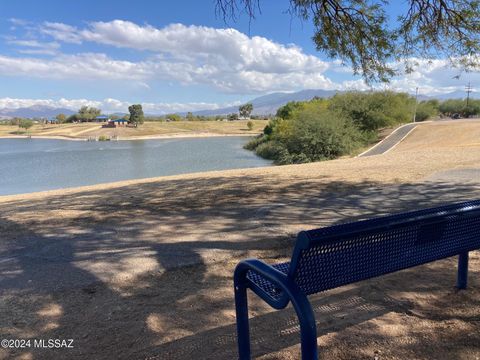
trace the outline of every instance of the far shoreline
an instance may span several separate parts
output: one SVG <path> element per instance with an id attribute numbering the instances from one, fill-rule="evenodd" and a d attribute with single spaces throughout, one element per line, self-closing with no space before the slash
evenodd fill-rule
<path id="1" fill-rule="evenodd" d="M 260 134 L 255 133 L 251 134 L 241 133 L 243 134 L 229 134 L 207 133 L 194 133 L 188 134 L 179 133 L 175 134 L 169 134 L 149 135 L 126 137 L 119 137 L 113 140 L 105 140 L 108 141 L 125 141 L 144 140 L 148 140 L 180 138 L 198 138 L 221 137 L 254 137 Z M 89 138 L 79 137 L 72 137 L 56 135 L 52 136 L 44 135 L 0 135 L 0 139 L 45 139 L 58 140 L 81 141 L 89 141 Z"/>

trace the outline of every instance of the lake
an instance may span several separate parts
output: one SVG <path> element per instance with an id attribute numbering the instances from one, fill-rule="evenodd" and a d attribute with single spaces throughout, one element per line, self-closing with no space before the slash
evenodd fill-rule
<path id="1" fill-rule="evenodd" d="M 0 195 L 15 194 L 96 184 L 124 180 L 216 170 L 270 166 L 271 162 L 258 157 L 252 152 L 243 149 L 243 145 L 248 141 L 249 137 L 206 137 L 204 138 L 173 138 L 169 139 L 93 142 L 43 139 L 0 139 Z"/>

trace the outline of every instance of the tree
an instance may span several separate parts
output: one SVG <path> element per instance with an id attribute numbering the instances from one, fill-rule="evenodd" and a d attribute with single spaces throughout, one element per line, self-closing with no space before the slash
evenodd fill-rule
<path id="1" fill-rule="evenodd" d="M 253 104 L 249 103 L 242 105 L 239 107 L 239 111 L 240 117 L 246 118 L 250 118 L 250 115 L 253 110 Z"/>
<path id="2" fill-rule="evenodd" d="M 136 104 L 128 107 L 129 113 L 130 113 L 129 122 L 133 124 L 136 128 L 139 124 L 143 124 L 144 122 L 144 115 L 143 111 L 142 106 L 141 104 Z"/>
<path id="3" fill-rule="evenodd" d="M 303 107 L 303 103 L 301 102 L 291 101 L 279 108 L 277 110 L 276 116 L 281 118 L 284 119 L 288 119 L 292 117 L 294 112 L 301 109 Z"/>
<path id="4" fill-rule="evenodd" d="M 28 119 L 20 119 L 18 123 L 18 126 L 21 128 L 25 128 L 23 129 L 27 130 L 33 126 L 33 121 L 32 121 Z"/>
<path id="5" fill-rule="evenodd" d="M 472 115 L 476 115 L 480 114 L 480 100 L 470 99 L 468 107 L 467 106 L 466 99 L 448 99 L 439 104 L 438 109 L 442 114 L 447 116 L 451 116 L 455 114 L 459 114 L 462 116 L 467 117 Z"/>
<path id="6" fill-rule="evenodd" d="M 77 119 L 78 114 L 73 114 L 69 116 L 68 116 L 66 120 L 67 123 L 73 123 L 78 121 L 78 117 Z"/>
<path id="7" fill-rule="evenodd" d="M 236 113 L 232 113 L 228 115 L 227 118 L 227 119 L 231 121 L 238 120 L 238 114 Z"/>
<path id="8" fill-rule="evenodd" d="M 194 121 L 195 119 L 195 117 L 192 112 L 188 112 L 185 117 L 187 121 Z"/>
<path id="9" fill-rule="evenodd" d="M 57 123 L 65 123 L 67 119 L 67 118 L 65 114 L 59 114 L 56 116 L 56 120 L 59 122 Z"/>
<path id="10" fill-rule="evenodd" d="M 165 117 L 167 121 L 181 121 L 182 119 L 182 117 L 180 115 L 176 114 L 167 114 Z"/>
<path id="11" fill-rule="evenodd" d="M 407 72 L 412 71 L 416 64 L 411 59 L 417 58 L 430 60 L 447 58 L 452 65 L 466 71 L 480 67 L 480 2 L 476 0 L 407 0 L 401 15 L 394 19 L 389 18 L 385 9 L 391 0 L 290 0 L 289 13 L 302 19 L 314 21 L 315 29 L 313 39 L 318 50 L 324 52 L 331 58 L 339 59 L 346 64 L 350 64 L 356 74 L 361 74 L 367 82 L 378 81 L 387 81 L 399 71 L 396 64 L 402 64 Z M 235 18 L 240 5 L 252 19 L 260 9 L 261 0 L 216 0 L 216 10 L 225 20 L 229 17 Z"/>
<path id="12" fill-rule="evenodd" d="M 10 120 L 10 125 L 15 126 L 19 126 L 20 120 L 22 120 L 22 119 L 18 117 L 14 117 L 14 118 Z"/>
<path id="13" fill-rule="evenodd" d="M 101 110 L 94 107 L 82 106 L 76 115 L 76 120 L 83 121 L 83 122 L 87 121 L 91 121 L 101 114 Z"/>

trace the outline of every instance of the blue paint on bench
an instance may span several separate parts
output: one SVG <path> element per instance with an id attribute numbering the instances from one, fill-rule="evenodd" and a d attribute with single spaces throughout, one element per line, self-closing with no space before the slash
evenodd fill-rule
<path id="1" fill-rule="evenodd" d="M 250 289 L 275 309 L 283 309 L 291 302 L 297 314 L 300 324 L 302 359 L 318 359 L 314 313 L 307 298 L 308 295 L 446 258 L 459 255 L 457 285 L 458 289 L 465 289 L 467 285 L 469 251 L 480 249 L 480 200 L 399 214 L 307 231 L 299 232 L 290 263 L 270 265 L 255 259 L 244 260 L 237 265 L 234 275 L 234 280 L 238 343 L 240 359 L 250 359 L 250 348 L 247 295 L 246 290 Z"/>

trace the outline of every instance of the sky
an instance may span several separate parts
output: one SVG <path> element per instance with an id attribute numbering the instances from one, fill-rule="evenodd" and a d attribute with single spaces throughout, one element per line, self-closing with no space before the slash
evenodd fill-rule
<path id="1" fill-rule="evenodd" d="M 312 40 L 314 29 L 312 23 L 289 16 L 289 0 L 262 0 L 260 11 L 254 20 L 241 13 L 236 20 L 226 20 L 216 14 L 214 0 L 199 1 L 95 0 L 70 1 L 44 0 L 0 1 L 0 109 L 42 105 L 67 108 L 75 110 L 83 105 L 96 106 L 107 112 L 126 112 L 129 104 L 141 103 L 147 113 L 159 114 L 210 109 L 240 104 L 258 96 L 279 91 L 296 91 L 306 89 L 351 90 L 365 90 L 369 88 L 360 77 L 353 74 L 350 67 L 317 51 Z M 437 60 L 431 63 L 420 61 L 420 66 L 412 73 L 394 78 L 387 88 L 414 93 L 417 86 L 420 94 L 433 95 L 464 89 L 467 82 L 480 83 L 480 72 L 470 73 L 457 79 L 458 70 L 448 67 L 447 61 Z M 387 10 L 393 19 L 404 3 L 399 0 Z"/>

